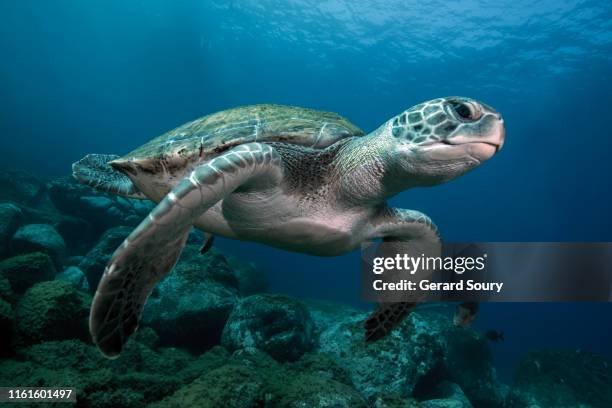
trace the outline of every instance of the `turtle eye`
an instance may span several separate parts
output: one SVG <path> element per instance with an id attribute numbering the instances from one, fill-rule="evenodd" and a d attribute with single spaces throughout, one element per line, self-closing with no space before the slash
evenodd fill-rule
<path id="1" fill-rule="evenodd" d="M 482 115 L 480 109 L 470 102 L 461 101 L 453 100 L 448 103 L 450 107 L 458 118 L 464 121 L 475 121 L 479 119 Z"/>

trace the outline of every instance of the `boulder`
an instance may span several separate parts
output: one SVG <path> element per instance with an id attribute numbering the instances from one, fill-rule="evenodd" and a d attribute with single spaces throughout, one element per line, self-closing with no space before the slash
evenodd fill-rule
<path id="1" fill-rule="evenodd" d="M 536 406 L 541 408 L 564 407 L 612 407 L 612 361 L 597 355 L 579 350 L 573 351 L 533 350 L 521 362 L 515 376 L 514 386 L 506 403 L 507 408 L 516 408 L 528 406 Z"/>
<path id="2" fill-rule="evenodd" d="M 91 243 L 94 238 L 92 227 L 89 222 L 83 219 L 59 213 L 56 209 L 40 208 L 34 208 L 23 205 L 18 206 L 23 214 L 21 225 L 34 224 L 48 224 L 55 228 L 63 238 L 66 243 L 68 248 L 74 251 L 84 251 Z"/>
<path id="3" fill-rule="evenodd" d="M 450 317 L 433 309 L 419 308 L 408 316 L 401 324 L 386 337 L 372 344 L 365 345 L 363 325 L 369 314 L 345 306 L 311 301 L 306 304 L 314 320 L 319 339 L 318 351 L 334 357 L 339 365 L 350 374 L 353 384 L 370 403 L 374 403 L 384 395 L 397 395 L 403 398 L 412 396 L 421 400 L 440 399 L 438 387 L 441 382 L 448 381 L 457 384 L 470 402 L 476 406 L 488 407 L 501 406 L 504 396 L 501 385 L 498 381 L 487 342 L 473 330 L 456 328 Z"/>
<path id="4" fill-rule="evenodd" d="M 445 342 L 443 331 L 450 322 L 444 322 L 445 318 L 416 313 L 412 313 L 400 326 L 383 339 L 371 344 L 365 344 L 363 324 L 369 313 L 348 313 L 344 318 L 335 311 L 329 311 L 336 319 L 326 319 L 326 309 L 313 312 L 316 317 L 315 323 L 320 333 L 318 351 L 332 356 L 342 368 L 348 372 L 355 387 L 369 403 L 373 403 L 383 395 L 397 395 L 405 398 L 410 396 L 419 383 L 437 371 L 444 362 Z"/>
<path id="5" fill-rule="evenodd" d="M 78 265 L 79 269 L 84 273 L 87 278 L 89 287 L 92 292 L 96 289 L 105 267 L 114 252 L 128 235 L 132 231 L 131 227 L 120 226 L 108 229 L 101 237 L 96 245 L 90 250 L 82 261 Z"/>
<path id="6" fill-rule="evenodd" d="M 1 271 L 0 272 L 0 299 L 1 299 L 10 303 L 14 303 L 16 299 L 11 287 L 11 285 L 8 279 L 4 276 L 3 275 Z"/>
<path id="7" fill-rule="evenodd" d="M 45 191 L 45 184 L 32 175 L 24 171 L 16 170 L 0 169 L 0 201 L 8 201 L 20 204 L 29 205 L 35 205 L 40 201 Z"/>
<path id="8" fill-rule="evenodd" d="M 49 197 L 53 204 L 63 213 L 89 220 L 93 225 L 96 231 L 100 233 L 110 227 L 123 225 L 136 226 L 150 211 L 154 207 L 153 203 L 147 200 L 136 200 L 99 192 L 78 182 L 71 177 L 64 177 L 48 183 Z"/>
<path id="9" fill-rule="evenodd" d="M 23 217 L 21 209 L 13 203 L 0 203 L 0 259 L 5 257 L 10 253 L 9 241 L 16 231 Z"/>
<path id="10" fill-rule="evenodd" d="M 45 224 L 32 224 L 23 226 L 17 230 L 12 239 L 11 243 L 13 251 L 17 254 L 21 254 L 35 252 L 43 252 L 48 254 L 53 260 L 56 266 L 59 266 L 65 254 L 66 245 L 62 237 L 53 226 Z"/>
<path id="11" fill-rule="evenodd" d="M 73 285 L 67 282 L 57 280 L 53 281 L 41 282 L 28 289 L 19 301 L 16 308 L 17 336 L 21 344 L 31 344 L 43 341 L 66 339 L 89 339 L 89 334 L 87 321 L 91 299 L 88 295 L 80 291 Z"/>
<path id="12" fill-rule="evenodd" d="M 268 282 L 265 273 L 253 263 L 246 263 L 239 260 L 233 256 L 227 256 L 227 261 L 236 277 L 239 292 L 243 296 L 249 296 L 255 294 L 267 292 Z"/>
<path id="13" fill-rule="evenodd" d="M 76 266 L 70 266 L 55 276 L 55 279 L 65 281 L 71 283 L 80 290 L 88 292 L 89 291 L 89 287 L 87 278 L 83 272 Z"/>
<path id="14" fill-rule="evenodd" d="M 355 389 L 345 384 L 310 373 L 291 376 L 288 384 L 284 386 L 278 402 L 273 406 L 283 408 L 320 407 L 351 408 L 368 407 L 368 405 Z"/>
<path id="15" fill-rule="evenodd" d="M 260 294 L 244 298 L 233 310 L 223 331 L 222 344 L 230 350 L 254 347 L 264 351 L 279 361 L 291 361 L 297 359 L 306 352 L 311 350 L 315 343 L 313 322 L 307 309 L 302 303 L 295 299 L 286 296 L 273 294 Z"/>
<path id="16" fill-rule="evenodd" d="M 178 408 L 195 406 L 206 408 L 226 407 L 231 408 L 249 408 L 259 406 L 274 406 L 266 403 L 268 399 L 273 398 L 269 393 L 273 392 L 272 386 L 281 382 L 279 374 L 283 372 L 282 367 L 266 354 L 256 349 L 244 350 L 233 354 L 230 358 L 219 348 L 213 348 L 192 364 L 200 367 L 203 362 L 207 367 L 198 378 L 158 403 L 151 405 L 152 408 Z"/>
<path id="17" fill-rule="evenodd" d="M 30 287 L 36 283 L 54 279 L 56 270 L 50 257 L 46 253 L 38 252 L 25 254 L 16 256 L 3 260 L 0 264 L 0 274 L 6 278 L 10 282 L 10 286 L 15 293 L 20 294 L 24 292 Z"/>
<path id="18" fill-rule="evenodd" d="M 448 379 L 458 385 L 472 403 L 478 407 L 498 407 L 503 405 L 504 396 L 501 385 L 498 380 L 496 371 L 493 365 L 492 356 L 487 340 L 474 331 L 451 326 L 446 331 L 445 337 L 447 343 L 445 365 Z"/>
<path id="19" fill-rule="evenodd" d="M 183 256 L 174 269 L 165 279 L 160 282 L 146 303 L 143 314 L 143 324 L 151 326 L 158 333 L 161 344 L 185 347 L 194 351 L 203 351 L 219 343 L 222 331 L 231 311 L 238 300 L 237 282 L 225 259 L 214 251 L 201 256 L 198 246 L 188 245 L 184 250 Z"/>
<path id="20" fill-rule="evenodd" d="M 11 305 L 0 297 L 0 334 L 1 332 L 0 341 L 0 356 L 6 355 L 11 353 L 14 339 L 15 329 L 15 315 Z"/>
<path id="21" fill-rule="evenodd" d="M 437 386 L 435 391 L 436 395 L 436 399 L 431 399 L 421 402 L 421 407 L 426 408 L 473 408 L 473 406 L 458 385 L 447 381 L 443 381 Z"/>
<path id="22" fill-rule="evenodd" d="M 234 408 L 249 408 L 257 406 L 263 401 L 262 395 L 265 384 L 263 377 L 256 369 L 245 366 L 232 364 L 213 369 L 160 402 L 151 405 L 151 408 L 177 408 L 190 407 L 213 408 L 221 407 Z"/>

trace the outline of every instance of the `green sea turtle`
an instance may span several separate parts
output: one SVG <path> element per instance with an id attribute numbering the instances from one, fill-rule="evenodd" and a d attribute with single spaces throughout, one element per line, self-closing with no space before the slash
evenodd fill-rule
<path id="1" fill-rule="evenodd" d="M 90 318 L 90 329 L 94 342 L 107 357 L 118 355 L 129 336 L 136 330 L 143 306 L 156 283 L 170 271 L 178 259 L 192 226 L 214 235 L 259 242 L 284 249 L 322 256 L 335 256 L 355 249 L 364 241 L 380 238 L 403 245 L 439 244 L 438 230 L 427 216 L 415 210 L 388 208 L 387 199 L 411 187 L 435 185 L 458 177 L 493 156 L 503 146 L 504 126 L 500 114 L 488 106 L 468 98 L 448 97 L 419 104 L 392 118 L 367 135 L 340 115 L 301 108 L 275 105 L 246 106 L 215 113 L 185 124 L 154 139 L 125 156 L 89 155 L 73 165 L 74 178 L 97 189 L 129 197 L 150 199 L 158 204 L 114 253 L 105 269 L 93 301 Z M 413 303 L 395 303 L 381 306 L 366 323 L 366 340 L 373 341 L 385 335 L 412 309 Z"/>

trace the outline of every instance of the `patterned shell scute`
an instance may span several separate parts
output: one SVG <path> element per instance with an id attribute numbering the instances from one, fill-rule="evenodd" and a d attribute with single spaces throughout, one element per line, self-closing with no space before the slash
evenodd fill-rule
<path id="1" fill-rule="evenodd" d="M 253 142 L 283 142 L 305 146 L 317 149 L 322 149 L 344 138 L 364 135 L 361 130 L 344 118 L 337 114 L 296 107 L 276 105 L 251 105 L 227 110 L 209 115 L 185 124 L 154 139 L 122 157 L 121 160 L 136 161 L 187 161 L 213 157 L 237 145 Z"/>

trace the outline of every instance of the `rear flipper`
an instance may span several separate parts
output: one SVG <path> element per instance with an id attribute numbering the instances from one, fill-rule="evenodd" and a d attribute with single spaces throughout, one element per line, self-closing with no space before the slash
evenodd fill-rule
<path id="1" fill-rule="evenodd" d="M 441 252 L 441 241 L 436 227 L 427 216 L 417 211 L 402 209 L 388 209 L 380 214 L 376 222 L 372 238 L 381 238 L 384 242 L 384 251 L 386 256 L 394 256 L 398 254 L 406 254 L 438 257 Z M 372 343 L 383 338 L 393 331 L 416 307 L 417 302 L 402 302 L 392 303 L 381 299 L 380 307 L 368 317 L 364 325 L 366 343 Z M 397 281 L 402 275 L 389 270 L 384 276 L 389 282 Z M 421 277 L 430 272 L 421 270 Z"/>
<path id="2" fill-rule="evenodd" d="M 141 199 L 146 199 L 147 197 L 139 191 L 127 175 L 115 169 L 107 163 L 120 157 L 116 155 L 100 154 L 89 154 L 72 165 L 73 177 L 80 182 L 103 192 L 111 193 L 127 197 Z"/>
<path id="3" fill-rule="evenodd" d="M 388 334 L 403 321 L 404 318 L 409 315 L 412 310 L 416 307 L 416 303 L 408 302 L 400 302 L 396 303 L 391 303 L 381 304 L 378 309 L 371 314 L 366 321 L 364 326 L 366 331 L 365 336 L 366 343 L 372 343 L 384 337 Z"/>
<path id="4" fill-rule="evenodd" d="M 204 255 L 205 254 L 209 251 L 213 244 L 214 239 L 214 235 L 210 233 L 205 233 L 205 241 L 200 250 L 200 254 Z"/>

